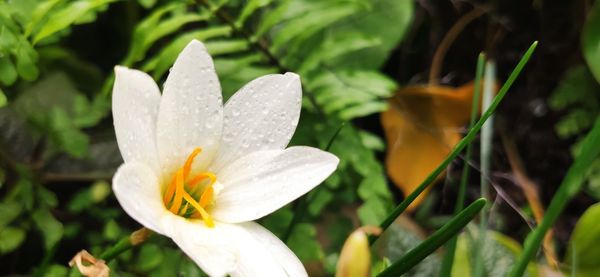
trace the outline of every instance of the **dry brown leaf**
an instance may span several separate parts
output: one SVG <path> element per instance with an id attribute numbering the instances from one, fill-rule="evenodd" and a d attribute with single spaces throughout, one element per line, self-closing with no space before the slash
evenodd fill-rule
<path id="1" fill-rule="evenodd" d="M 443 86 L 430 86 L 426 85 L 406 87 L 397 92 L 395 96 L 390 100 L 390 108 L 381 114 L 381 119 L 387 142 L 386 167 L 388 174 L 395 185 L 402 190 L 405 196 L 409 194 L 445 159 L 452 149 L 461 139 L 459 132 L 460 128 L 468 123 L 470 116 L 474 84 L 470 82 L 458 88 Z M 421 203 L 427 193 L 428 189 L 411 204 L 408 209 L 412 210 Z M 437 179 L 444 178 L 441 174 Z"/>

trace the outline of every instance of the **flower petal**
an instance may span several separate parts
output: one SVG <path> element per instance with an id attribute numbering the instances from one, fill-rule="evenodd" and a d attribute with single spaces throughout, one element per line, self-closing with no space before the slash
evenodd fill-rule
<path id="1" fill-rule="evenodd" d="M 160 92 L 158 87 L 152 78 L 145 73 L 137 70 L 129 69 L 125 67 L 117 66 L 115 69 L 115 81 L 112 96 L 112 111 L 116 137 L 121 154 L 125 162 L 130 162 L 135 161 L 147 164 L 154 170 L 158 170 L 158 162 L 155 138 L 156 121 L 160 99 Z"/>
<path id="2" fill-rule="evenodd" d="M 158 179 L 153 171 L 147 166 L 143 164 L 135 162 L 129 162 L 120 166 L 113 178 L 113 190 L 118 201 L 127 214 L 144 226 L 160 234 L 164 234 L 161 226 L 161 220 L 165 215 L 169 213 L 165 208 L 161 200 L 160 188 Z"/>
<path id="3" fill-rule="evenodd" d="M 304 267 L 296 255 L 276 236 L 268 230 L 255 222 L 246 222 L 239 225 L 252 235 L 252 237 L 258 241 L 270 254 L 276 261 L 279 266 L 286 272 L 287 276 L 308 276 L 308 275 Z"/>
<path id="4" fill-rule="evenodd" d="M 218 223 L 212 228 L 207 227 L 199 220 L 187 220 L 183 218 L 174 216 L 164 223 L 171 229 L 170 235 L 177 245 L 210 276 L 223 276 L 228 274 L 232 276 L 287 276 L 306 276 L 306 272 L 296 257 L 286 246 L 267 230 L 254 223 L 236 224 Z"/>
<path id="5" fill-rule="evenodd" d="M 272 150 L 255 152 L 239 159 L 226 167 L 217 174 L 219 182 L 223 185 L 223 190 L 216 196 L 214 209 L 211 214 L 219 221 L 234 223 L 249 221 L 260 218 L 278 209 L 302 195 L 306 193 L 326 179 L 335 169 L 339 161 L 337 157 L 330 153 L 314 148 L 301 146 L 297 146 L 282 150 Z"/>
<path id="6" fill-rule="evenodd" d="M 217 149 L 222 129 L 222 101 L 221 90 L 212 59 L 201 42 L 194 40 L 185 47 L 178 57 L 165 83 L 164 91 L 161 99 L 157 129 L 157 144 L 160 158 L 165 176 L 171 175 L 178 167 L 182 166 L 189 154 L 197 147 L 201 147 L 203 151 L 194 161 L 194 170 L 205 167 L 212 159 Z"/>
<path id="7" fill-rule="evenodd" d="M 227 164 L 249 153 L 262 150 L 284 149 L 289 142 L 297 126 L 300 114 L 301 104 L 301 85 L 299 75 L 289 72 L 284 75 L 280 74 L 266 75 L 253 80 L 243 87 L 226 102 L 224 109 L 224 119 L 223 134 L 217 159 L 211 165 L 211 171 L 217 171 Z"/>
<path id="8" fill-rule="evenodd" d="M 163 222 L 163 226 L 166 232 L 181 249 L 206 273 L 210 276 L 224 276 L 235 269 L 237 258 L 237 246 L 230 236 L 231 225 L 218 223 L 212 228 L 207 227 L 201 220 L 190 220 L 177 216 L 168 216 Z"/>

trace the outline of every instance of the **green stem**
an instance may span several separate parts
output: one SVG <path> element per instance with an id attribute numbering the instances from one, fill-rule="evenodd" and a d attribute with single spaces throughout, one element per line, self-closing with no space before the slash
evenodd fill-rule
<path id="1" fill-rule="evenodd" d="M 480 119 L 461 141 L 457 144 L 453 150 L 443 162 L 410 194 L 395 208 L 379 226 L 382 230 L 386 230 L 401 213 L 427 188 L 458 154 L 472 141 L 487 119 L 493 114 L 497 107 L 508 91 L 526 64 L 533 53 L 537 45 L 537 40 L 529 48 L 525 53 L 500 90 L 494 100 L 489 109 L 486 110 Z M 371 244 L 378 238 L 372 235 L 369 240 Z"/>
<path id="2" fill-rule="evenodd" d="M 456 236 L 483 208 L 487 201 L 481 198 L 471 204 L 441 228 L 435 232 L 424 241 L 416 247 L 412 249 L 398 260 L 391 265 L 378 275 L 378 277 L 386 277 L 399 276 L 407 272 L 417 264 L 436 250 L 450 239 Z"/>
<path id="3" fill-rule="evenodd" d="M 112 247 L 101 254 L 99 258 L 103 260 L 107 263 L 125 251 L 129 250 L 145 241 L 152 233 L 149 229 L 142 228 L 136 231 L 135 231 L 130 235 L 124 238 L 119 241 Z"/>
<path id="4" fill-rule="evenodd" d="M 485 60 L 485 56 L 482 52 L 478 58 L 476 70 L 476 74 L 474 84 L 474 92 L 472 100 L 472 106 L 469 125 L 469 129 L 471 129 L 475 123 L 479 109 L 481 85 L 481 81 L 483 74 Z M 472 145 L 470 142 L 467 146 L 466 152 L 464 160 L 464 165 L 461 178 L 457 200 L 454 211 L 454 215 L 456 215 L 464 208 L 464 204 L 469 174 L 470 171 L 469 162 L 472 152 Z M 443 261 L 440 276 L 445 277 L 449 277 L 451 274 L 455 255 L 455 251 L 457 243 L 457 236 L 447 243 L 446 250 Z"/>
<path id="5" fill-rule="evenodd" d="M 541 223 L 528 235 L 525 241 L 523 251 L 510 272 L 509 276 L 514 277 L 522 276 L 527 266 L 539 249 L 545 235 L 552 226 L 570 200 L 579 193 L 582 187 L 586 173 L 593 161 L 600 155 L 600 125 L 600 117 L 598 117 L 593 128 L 584 139 L 578 155 L 569 169 L 558 190 L 552 200 Z"/>

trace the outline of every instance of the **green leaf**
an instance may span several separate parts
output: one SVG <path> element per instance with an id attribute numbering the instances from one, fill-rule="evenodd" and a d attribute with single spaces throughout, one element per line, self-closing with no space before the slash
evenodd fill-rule
<path id="1" fill-rule="evenodd" d="M 358 6 L 350 2 L 346 5 L 340 5 L 336 3 L 332 3 L 329 7 L 325 7 L 318 9 L 313 9 L 307 13 L 301 14 L 288 22 L 282 27 L 274 37 L 271 46 L 277 52 L 282 51 L 284 46 L 289 46 L 294 40 L 301 41 L 313 35 L 329 25 L 354 13 L 358 10 Z"/>
<path id="2" fill-rule="evenodd" d="M 16 50 L 17 61 L 16 66 L 17 71 L 22 78 L 28 81 L 36 80 L 39 74 L 39 71 L 36 65 L 37 55 L 34 51 L 25 47 L 21 47 Z"/>
<path id="3" fill-rule="evenodd" d="M 312 224 L 304 223 L 299 224 L 295 225 L 294 229 L 288 241 L 288 245 L 293 252 L 297 255 L 300 260 L 306 262 L 318 260 L 322 259 L 324 255 L 323 251 L 321 247 L 316 238 L 316 229 Z"/>
<path id="4" fill-rule="evenodd" d="M 245 21 L 257 10 L 265 6 L 270 4 L 274 0 L 249 0 L 244 6 L 240 14 L 237 18 L 235 24 L 238 28 L 243 27 Z"/>
<path id="5" fill-rule="evenodd" d="M 22 206 L 19 202 L 15 201 L 12 201 L 8 202 L 4 202 L 0 203 L 0 229 L 1 229 L 5 226 L 11 222 L 20 215 L 22 210 Z"/>
<path id="6" fill-rule="evenodd" d="M 383 220 L 386 216 L 390 210 L 389 201 L 374 195 L 364 200 L 366 201 L 359 207 L 358 211 L 358 215 L 360 220 L 363 225 L 375 225 Z"/>
<path id="7" fill-rule="evenodd" d="M 72 118 L 63 110 L 59 108 L 54 108 L 50 116 L 50 121 L 53 138 L 61 149 L 75 157 L 83 157 L 88 153 L 90 140 L 88 136 L 77 128 L 72 121 Z"/>
<path id="8" fill-rule="evenodd" d="M 4 93 L 0 87 L 0 108 L 5 107 L 7 103 L 7 99 L 5 94 Z"/>
<path id="9" fill-rule="evenodd" d="M 595 3 L 588 14 L 587 19 L 582 31 L 582 49 L 584 57 L 589 66 L 597 81 L 600 82 L 600 3 Z"/>
<path id="10" fill-rule="evenodd" d="M 348 56 L 341 56 L 337 60 L 332 62 L 341 67 L 348 67 L 366 69 L 377 69 L 382 66 L 392 50 L 399 44 L 408 30 L 411 24 L 414 12 L 414 1 L 410 0 L 375 0 L 370 2 L 370 8 L 361 10 L 352 16 L 346 18 L 338 23 L 331 32 L 337 38 L 339 34 L 343 34 L 349 32 L 359 32 L 367 34 L 381 42 L 377 45 L 361 50 Z"/>
<path id="11" fill-rule="evenodd" d="M 40 30 L 34 37 L 33 42 L 34 44 L 45 38 L 49 37 L 55 33 L 64 29 L 75 23 L 79 19 L 84 16 L 89 12 L 95 9 L 100 9 L 103 5 L 117 1 L 115 0 L 81 0 L 79 1 L 73 2 L 50 16 L 48 20 Z"/>
<path id="12" fill-rule="evenodd" d="M 471 225 L 468 233 L 458 236 L 456 257 L 452 270 L 452 276 L 472 276 L 472 265 L 477 259 L 476 255 L 482 255 L 481 259 L 483 263 L 486 276 L 505 276 L 509 273 L 510 267 L 522 252 L 522 247 L 514 240 L 498 232 L 492 231 L 488 231 L 481 252 L 477 251 L 478 247 L 478 243 L 477 234 L 479 230 L 473 225 Z M 525 276 L 529 276 L 533 277 L 538 276 L 537 271 L 537 267 L 535 263 L 529 263 Z"/>
<path id="13" fill-rule="evenodd" d="M 146 71 L 153 70 L 153 77 L 156 79 L 160 78 L 172 65 L 179 54 L 188 43 L 193 39 L 204 41 L 213 38 L 218 37 L 229 36 L 233 30 L 228 26 L 220 26 L 205 29 L 200 31 L 195 31 L 183 34 L 175 39 L 161 50 L 158 54 L 143 67 Z"/>
<path id="14" fill-rule="evenodd" d="M 54 264 L 49 266 L 44 274 L 45 277 L 64 277 L 69 276 L 69 272 L 70 270 L 66 266 L 58 264 Z"/>
<path id="15" fill-rule="evenodd" d="M 25 231 L 21 229 L 13 227 L 0 228 L 0 254 L 8 253 L 14 250 L 22 244 L 25 238 Z"/>
<path id="16" fill-rule="evenodd" d="M 456 235 L 482 210 L 486 203 L 486 199 L 480 198 L 467 207 L 442 227 L 417 246 L 405 254 L 399 259 L 395 261 L 386 269 L 377 276 L 385 277 L 388 276 L 399 276 L 407 272 L 421 261 L 431 254 L 441 246 Z"/>
<path id="17" fill-rule="evenodd" d="M 110 220 L 105 224 L 104 228 L 103 233 L 104 238 L 110 241 L 115 241 L 120 238 L 121 233 L 121 229 L 117 222 L 114 221 L 114 220 Z"/>
<path id="18" fill-rule="evenodd" d="M 322 187 L 318 193 L 313 193 L 314 197 L 310 198 L 310 200 L 307 207 L 308 211 L 311 215 L 319 215 L 323 210 L 334 198 L 334 196 L 332 192 Z"/>
<path id="19" fill-rule="evenodd" d="M 36 5 L 32 12 L 31 17 L 27 23 L 24 34 L 27 38 L 33 31 L 35 31 L 40 28 L 40 23 L 47 18 L 51 11 L 55 6 L 61 2 L 61 0 L 51 0 L 45 1 L 40 3 Z"/>
<path id="20" fill-rule="evenodd" d="M 161 249 L 157 245 L 153 244 L 145 244 L 141 247 L 136 263 L 136 267 L 143 271 L 148 271 L 153 269 L 160 265 L 163 260 L 164 256 L 162 254 Z"/>
<path id="21" fill-rule="evenodd" d="M 419 245 L 423 240 L 423 235 L 413 226 L 415 223 L 410 221 L 410 219 L 400 218 L 391 225 L 382 235 L 382 239 L 377 242 L 372 249 L 377 249 L 380 257 L 384 257 L 384 260 L 388 260 L 386 266 L 382 268 L 377 273 L 381 272 L 390 265 L 389 260 L 398 260 L 412 249 Z M 430 255 L 413 268 L 403 275 L 407 277 L 426 276 L 438 276 L 441 263 L 439 258 L 435 255 Z"/>
<path id="22" fill-rule="evenodd" d="M 598 223 L 598 218 L 600 218 L 600 203 L 598 203 L 589 207 L 580 218 L 575 227 L 570 239 L 567 252 L 565 257 L 567 262 L 572 269 L 571 272 L 580 276 L 597 276 L 600 272 L 600 266 L 597 257 L 600 257 L 600 250 L 597 246 L 597 244 L 600 240 L 600 226 Z"/>
<path id="23" fill-rule="evenodd" d="M 0 55 L 0 83 L 6 86 L 7 86 L 11 85 L 17 80 L 18 74 L 15 67 L 12 62 L 8 56 L 1 56 L 1 53 Z M 1 25 L 0 29 L 2 29 Z"/>
<path id="24" fill-rule="evenodd" d="M 138 3 L 142 6 L 147 9 L 152 7 L 156 4 L 157 0 L 138 0 Z"/>
<path id="25" fill-rule="evenodd" d="M 57 220 L 54 217 L 47 209 L 38 209 L 32 216 L 34 222 L 39 231 L 42 233 L 44 241 L 44 246 L 47 251 L 53 248 L 61 239 L 63 235 L 63 225 Z"/>

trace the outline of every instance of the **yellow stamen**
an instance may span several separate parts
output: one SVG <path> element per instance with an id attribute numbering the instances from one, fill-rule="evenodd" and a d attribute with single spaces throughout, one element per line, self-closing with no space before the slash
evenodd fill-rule
<path id="1" fill-rule="evenodd" d="M 190 187 L 194 187 L 195 186 L 200 182 L 205 179 L 208 178 L 210 179 L 210 183 L 208 184 L 212 185 L 216 180 L 216 176 L 212 173 L 208 172 L 204 172 L 194 177 L 192 180 L 188 182 L 188 186 Z"/>
<path id="2" fill-rule="evenodd" d="M 197 202 L 186 192 L 184 192 L 183 197 L 186 201 L 190 204 L 199 212 L 202 217 L 203 220 L 208 227 L 214 227 L 214 223 L 211 217 L 210 216 L 202 206 Z"/>
<path id="3" fill-rule="evenodd" d="M 194 150 L 188 157 L 183 168 L 185 170 L 183 171 L 184 179 L 186 179 L 187 178 L 190 172 L 192 164 L 195 158 L 202 150 L 202 149 L 198 147 L 194 149 Z"/>
<path id="4" fill-rule="evenodd" d="M 163 199 L 163 202 L 166 206 L 172 198 L 175 192 L 176 185 L 175 184 L 176 178 L 176 174 L 172 179 L 166 191 Z"/>
<path id="5" fill-rule="evenodd" d="M 201 148 L 196 148 L 188 157 L 183 167 L 179 168 L 164 192 L 163 202 L 168 209 L 173 213 L 184 217 L 201 218 L 208 227 L 215 227 L 212 218 L 206 210 L 206 207 L 210 205 L 214 197 L 214 190 L 213 185 L 216 181 L 216 176 L 210 172 L 202 172 L 187 182 L 186 181 L 191 172 L 193 162 L 196 156 L 202 151 Z M 198 188 L 203 190 L 198 201 L 189 193 L 196 195 Z M 194 190 L 190 190 L 198 185 L 208 178 L 208 184 L 201 186 Z M 191 216 L 187 214 L 191 211 Z M 193 207 L 192 211 L 189 210 Z"/>
<path id="6" fill-rule="evenodd" d="M 200 199 L 200 206 L 205 207 L 212 201 L 214 193 L 214 188 L 213 190 L 212 182 L 204 191 L 201 196 Z"/>
<path id="7" fill-rule="evenodd" d="M 185 192 L 183 185 L 184 182 L 183 177 L 183 168 L 182 168 L 177 171 L 176 176 L 176 185 L 175 196 L 173 200 L 173 203 L 170 209 L 170 210 L 173 213 L 177 215 L 182 203 L 182 199 Z"/>

